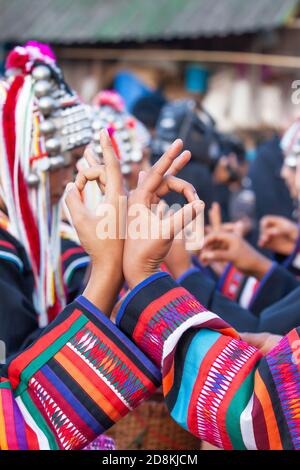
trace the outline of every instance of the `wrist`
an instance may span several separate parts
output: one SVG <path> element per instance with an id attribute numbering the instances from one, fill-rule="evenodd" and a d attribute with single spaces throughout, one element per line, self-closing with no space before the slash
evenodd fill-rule
<path id="1" fill-rule="evenodd" d="M 190 262 L 188 262 L 186 263 L 172 267 L 171 273 L 175 280 L 179 278 L 185 273 L 189 270 L 194 267 L 192 263 Z"/>
<path id="2" fill-rule="evenodd" d="M 154 268 L 144 269 L 132 269 L 127 275 L 125 271 L 125 279 L 127 283 L 130 290 L 134 289 L 135 287 L 151 276 L 160 272 L 160 270 L 157 266 L 156 268 L 152 267 Z"/>
<path id="3" fill-rule="evenodd" d="M 263 255 L 257 254 L 253 263 L 244 273 L 254 277 L 259 280 L 261 280 L 267 273 L 271 268 L 272 266 L 272 261 L 267 258 Z"/>
<path id="4" fill-rule="evenodd" d="M 106 268 L 102 265 L 93 263 L 92 265 L 89 279 L 83 294 L 86 298 L 107 316 L 109 316 L 116 301 L 119 292 L 124 281 L 123 274 L 121 269 L 113 268 Z"/>

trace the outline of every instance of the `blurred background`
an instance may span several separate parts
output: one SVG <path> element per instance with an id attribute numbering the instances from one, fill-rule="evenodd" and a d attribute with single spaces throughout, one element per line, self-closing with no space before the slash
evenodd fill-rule
<path id="1" fill-rule="evenodd" d="M 84 100 L 89 101 L 100 89 L 113 87 L 123 96 L 130 112 L 139 98 L 157 91 L 168 99 L 185 97 L 190 94 L 198 94 L 203 100 L 203 104 L 216 121 L 219 129 L 225 132 L 239 131 L 251 133 L 266 132 L 270 129 L 283 129 L 299 113 L 300 107 L 291 102 L 292 82 L 300 77 L 300 57 L 298 52 L 300 40 L 300 2 L 296 0 L 259 0 L 255 2 L 240 0 L 0 0 L 0 64 L 3 70 L 5 54 L 14 45 L 31 39 L 49 43 L 53 46 L 68 82 L 79 92 Z"/>
<path id="2" fill-rule="evenodd" d="M 91 103 L 98 92 L 104 89 L 114 89 L 121 95 L 128 111 L 144 124 L 152 138 L 151 148 L 152 162 L 175 137 L 182 137 L 186 148 L 191 149 L 194 160 L 181 176 L 193 183 L 208 209 L 214 199 L 220 203 L 224 220 L 235 220 L 246 212 L 250 218 L 259 220 L 264 214 L 276 214 L 292 218 L 297 217 L 295 206 L 280 175 L 283 156 L 280 147 L 280 139 L 284 130 L 300 115 L 300 0 L 134 0 L 0 0 L 0 75 L 4 73 L 5 57 L 10 49 L 29 40 L 45 42 L 52 46 L 67 81 L 80 95 L 86 103 Z M 248 190 L 232 205 L 230 199 L 242 189 Z M 169 203 L 182 202 L 170 197 Z M 266 188 L 272 188 L 266 195 Z"/>

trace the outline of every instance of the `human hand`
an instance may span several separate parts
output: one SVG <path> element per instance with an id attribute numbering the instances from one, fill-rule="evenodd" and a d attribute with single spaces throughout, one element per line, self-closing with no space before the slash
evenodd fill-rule
<path id="1" fill-rule="evenodd" d="M 260 350 L 260 352 L 264 355 L 266 354 L 274 348 L 278 344 L 282 337 L 283 336 L 271 334 L 266 332 L 260 333 L 248 333 L 244 332 L 246 333 L 240 333 L 241 339 L 244 341 Z"/>
<path id="2" fill-rule="evenodd" d="M 273 252 L 281 254 L 286 256 L 290 255 L 293 251 L 299 235 L 299 229 L 297 224 L 284 217 L 268 215 L 268 216 L 263 217 L 260 223 L 260 229 L 259 246 L 273 251 Z"/>
<path id="3" fill-rule="evenodd" d="M 171 246 L 174 237 L 180 232 L 204 209 L 204 203 L 200 201 L 194 188 L 191 184 L 174 176 L 177 172 L 190 157 L 190 153 L 185 151 L 178 158 L 177 156 L 182 149 L 183 144 L 181 140 L 177 139 L 151 169 L 145 172 L 140 172 L 137 188 L 130 193 L 128 204 L 128 227 L 124 250 L 123 263 L 123 272 L 130 288 L 158 271 Z M 160 203 L 160 199 L 171 190 L 182 193 L 189 203 L 175 213 L 165 213 L 165 204 Z M 135 233 L 137 216 L 138 216 L 138 226 L 143 232 Z"/>
<path id="4" fill-rule="evenodd" d="M 223 222 L 222 217 L 220 204 L 217 202 L 213 202 L 211 207 L 208 212 L 209 221 L 209 225 L 206 226 L 206 234 L 214 232 L 222 231 L 226 232 L 235 233 L 243 237 L 250 231 L 252 227 L 251 223 L 247 217 L 233 222 Z"/>
<path id="5" fill-rule="evenodd" d="M 190 253 L 186 250 L 184 236 L 179 238 L 175 238 L 172 243 L 171 247 L 164 260 L 169 271 L 172 276 L 176 279 L 178 278 L 192 267 L 192 261 Z"/>
<path id="6" fill-rule="evenodd" d="M 200 255 L 200 259 L 203 264 L 208 264 L 212 262 L 230 262 L 239 270 L 245 274 L 253 276 L 260 280 L 264 276 L 271 267 L 272 263 L 269 259 L 265 257 L 258 252 L 241 237 L 233 233 L 220 232 L 218 233 L 213 233 L 207 236 L 204 241 L 204 246 Z"/>
<path id="7" fill-rule="evenodd" d="M 127 201 L 119 162 L 115 156 L 108 133 L 104 129 L 100 134 L 100 141 L 103 153 L 104 165 L 98 164 L 88 149 L 84 154 L 91 167 L 81 170 L 78 174 L 74 183 L 67 186 L 66 204 L 69 210 L 73 224 L 83 247 L 90 257 L 92 265 L 90 279 L 83 294 L 104 312 L 109 314 L 123 280 L 122 263 L 127 205 Z M 104 195 L 103 199 L 94 214 L 86 208 L 81 197 L 85 186 L 88 181 L 96 181 Z M 109 234 L 101 229 L 108 223 Z"/>

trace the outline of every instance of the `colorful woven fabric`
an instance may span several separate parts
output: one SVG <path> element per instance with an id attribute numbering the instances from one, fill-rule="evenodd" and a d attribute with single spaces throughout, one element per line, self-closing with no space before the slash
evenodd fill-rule
<path id="1" fill-rule="evenodd" d="M 90 259 L 81 246 L 73 240 L 65 236 L 65 233 L 61 233 L 61 256 L 63 280 L 67 295 L 68 302 L 74 301 L 72 300 L 81 293 L 84 287 L 85 275 L 90 262 Z"/>
<path id="2" fill-rule="evenodd" d="M 116 322 L 156 364 L 162 367 L 164 395 L 172 417 L 182 426 L 200 438 L 224 449 L 300 449 L 299 437 L 300 433 L 300 385 L 299 381 L 300 345 L 299 335 L 300 329 L 291 331 L 272 352 L 263 357 L 257 349 L 240 340 L 238 333 L 216 315 L 204 309 L 194 297 L 173 281 L 165 272 L 151 277 L 139 285 L 129 294 L 121 307 Z"/>
<path id="3" fill-rule="evenodd" d="M 44 334 L 29 348 L 12 360 L 0 377 L 0 446 L 1 450 L 10 449 L 80 449 L 85 447 L 152 393 L 161 382 L 160 372 L 136 347 L 125 335 L 121 332 L 84 297 L 79 297 L 77 301 L 67 307 L 51 325 L 47 327 Z"/>
<path id="4" fill-rule="evenodd" d="M 238 270 L 231 264 L 229 263 L 226 268 L 218 283 L 218 287 L 221 293 L 230 299 L 239 303 L 242 307 L 246 308 L 250 308 L 255 295 L 259 287 L 260 282 L 253 277 L 249 277 L 245 275 Z"/>

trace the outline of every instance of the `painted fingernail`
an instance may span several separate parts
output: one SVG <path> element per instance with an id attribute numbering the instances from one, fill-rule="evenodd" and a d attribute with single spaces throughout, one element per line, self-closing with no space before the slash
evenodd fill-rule
<path id="1" fill-rule="evenodd" d="M 100 132 L 100 138 L 103 139 L 108 140 L 109 138 L 109 134 L 107 129 L 105 128 L 103 128 Z"/>

